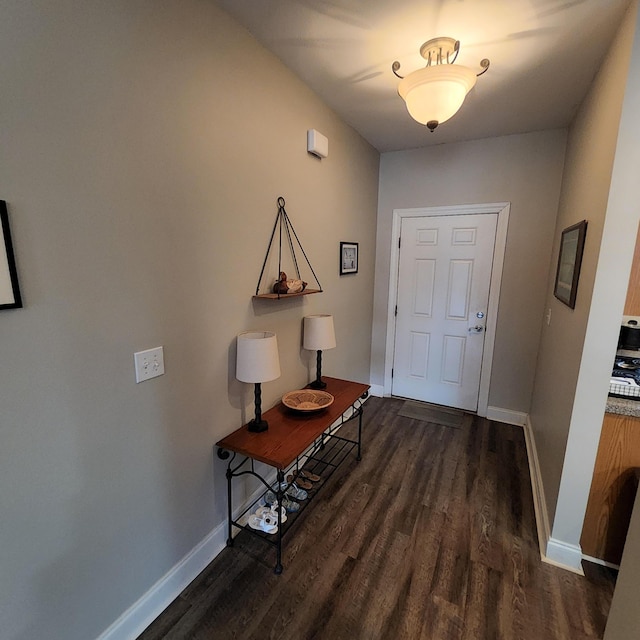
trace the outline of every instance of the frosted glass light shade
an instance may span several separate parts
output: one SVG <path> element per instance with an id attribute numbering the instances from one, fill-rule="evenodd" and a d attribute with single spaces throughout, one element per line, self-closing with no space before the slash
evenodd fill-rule
<path id="1" fill-rule="evenodd" d="M 303 348 L 309 350 L 324 350 L 336 347 L 336 343 L 333 319 L 333 315 L 321 314 L 304 317 L 304 327 Z"/>
<path id="2" fill-rule="evenodd" d="M 449 119 L 460 109 L 468 92 L 472 89 L 476 82 L 476 75 L 474 71 L 464 66 L 453 64 L 441 64 L 422 68 L 408 75 L 399 83 L 398 90 L 401 97 L 405 100 L 408 111 L 412 118 L 424 125 L 431 121 L 442 123 Z"/>
<path id="3" fill-rule="evenodd" d="M 281 376 L 276 333 L 260 331 L 258 332 L 245 332 L 237 335 L 237 349 L 236 378 L 240 381 L 250 383 L 259 383 L 273 380 Z"/>

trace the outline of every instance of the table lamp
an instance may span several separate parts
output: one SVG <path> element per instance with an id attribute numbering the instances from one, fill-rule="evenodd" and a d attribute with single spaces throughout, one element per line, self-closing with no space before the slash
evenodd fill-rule
<path id="1" fill-rule="evenodd" d="M 336 343 L 333 319 L 333 315 L 321 314 L 304 317 L 304 329 L 303 348 L 309 350 L 317 350 L 317 369 L 316 380 L 309 385 L 312 389 L 324 389 L 327 385 L 321 378 L 321 369 L 322 351 L 336 347 Z"/>
<path id="2" fill-rule="evenodd" d="M 248 423 L 248 430 L 252 432 L 262 432 L 268 430 L 268 422 L 262 419 L 261 408 L 261 383 L 276 379 L 281 375 L 278 352 L 276 333 L 264 331 L 250 331 L 241 333 L 237 337 L 237 350 L 236 377 L 240 382 L 255 383 L 255 417 Z"/>

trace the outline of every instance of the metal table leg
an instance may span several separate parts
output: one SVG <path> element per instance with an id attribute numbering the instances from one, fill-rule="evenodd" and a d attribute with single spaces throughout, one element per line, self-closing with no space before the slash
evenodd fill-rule
<path id="1" fill-rule="evenodd" d="M 276 556 L 276 564 L 274 570 L 275 574 L 279 575 L 283 572 L 282 559 L 282 524 L 281 520 L 282 516 L 282 506 L 284 491 L 283 493 L 282 485 L 284 481 L 284 473 L 281 469 L 277 469 L 277 489 L 278 525 L 277 537 Z"/>
<path id="2" fill-rule="evenodd" d="M 362 432 L 362 423 L 363 411 L 362 407 L 359 407 L 358 410 L 359 415 L 358 420 L 358 431 L 357 454 L 357 458 L 356 456 L 357 461 L 361 461 L 361 454 Z"/>

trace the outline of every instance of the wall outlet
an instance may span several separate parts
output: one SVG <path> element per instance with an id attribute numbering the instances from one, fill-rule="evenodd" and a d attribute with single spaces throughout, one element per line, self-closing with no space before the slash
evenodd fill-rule
<path id="1" fill-rule="evenodd" d="M 163 347 L 161 346 L 156 348 L 134 353 L 134 358 L 136 378 L 137 383 L 165 374 L 164 364 Z"/>

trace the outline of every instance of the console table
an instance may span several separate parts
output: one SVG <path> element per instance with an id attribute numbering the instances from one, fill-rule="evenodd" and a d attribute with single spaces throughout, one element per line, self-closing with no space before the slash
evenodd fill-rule
<path id="1" fill-rule="evenodd" d="M 227 546 L 233 546 L 233 527 L 245 530 L 276 547 L 276 564 L 274 570 L 277 575 L 282 572 L 282 540 L 283 536 L 320 488 L 354 448 L 357 448 L 357 460 L 361 460 L 363 400 L 368 394 L 369 385 L 323 376 L 323 380 L 327 383 L 326 391 L 334 396 L 334 401 L 329 407 L 313 412 L 302 412 L 289 409 L 280 402 L 262 415 L 269 425 L 267 431 L 260 433 L 249 432 L 246 424 L 216 443 L 219 458 L 228 461 L 226 474 L 228 498 L 228 533 Z M 298 473 L 304 469 L 321 477 L 321 481 L 315 484 L 313 489 L 308 491 L 308 499 L 300 504 L 300 511 L 287 515 L 287 523 L 281 523 L 281 508 L 284 496 L 290 485 L 285 482 L 286 473 Z M 258 504 L 267 491 L 272 491 L 277 500 L 278 525 L 276 533 L 270 534 L 249 528 L 243 521 L 254 506 Z M 265 487 L 265 492 L 234 520 L 232 486 L 233 479 L 247 474 L 258 479 Z M 344 423 L 358 419 L 358 433 L 356 441 L 338 435 L 338 430 Z M 254 469 L 256 460 L 276 469 L 276 483 L 273 487 L 265 477 Z M 236 456 L 242 457 L 236 463 Z"/>

